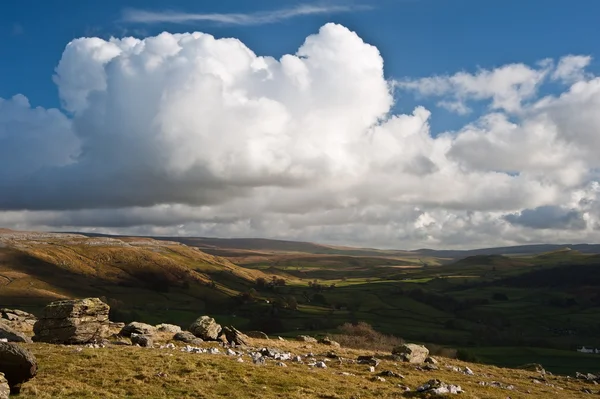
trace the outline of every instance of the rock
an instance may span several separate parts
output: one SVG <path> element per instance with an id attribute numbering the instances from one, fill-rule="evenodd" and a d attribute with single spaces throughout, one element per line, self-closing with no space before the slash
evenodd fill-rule
<path id="1" fill-rule="evenodd" d="M 130 334 L 132 344 L 134 345 L 138 345 L 142 347 L 153 347 L 153 341 L 152 337 L 148 335 L 140 334 L 134 332 Z"/>
<path id="2" fill-rule="evenodd" d="M 361 355 L 363 356 L 358 356 L 357 361 L 358 364 L 365 364 L 370 365 L 376 367 L 380 364 L 380 360 L 373 356 Z"/>
<path id="3" fill-rule="evenodd" d="M 221 331 L 221 326 L 216 323 L 214 319 L 207 316 L 202 316 L 189 326 L 189 331 L 196 336 L 204 340 L 217 340 Z"/>
<path id="4" fill-rule="evenodd" d="M 170 324 L 164 324 L 164 323 L 155 326 L 156 330 L 160 331 L 158 332 L 163 332 L 172 333 L 174 334 L 182 331 L 181 327 L 176 325 Z"/>
<path id="5" fill-rule="evenodd" d="M 9 399 L 10 392 L 10 388 L 8 382 L 5 377 L 3 373 L 0 373 L 0 399 Z"/>
<path id="6" fill-rule="evenodd" d="M 278 335 L 278 340 L 281 341 L 285 341 L 285 339 L 283 337 L 279 336 Z"/>
<path id="7" fill-rule="evenodd" d="M 252 356 L 252 360 L 254 364 L 265 364 L 265 358 L 259 353 L 254 353 Z"/>
<path id="8" fill-rule="evenodd" d="M 203 340 L 195 336 L 195 335 L 188 331 L 177 332 L 173 337 L 173 340 L 182 342 L 194 345 L 198 345 L 204 342 Z"/>
<path id="9" fill-rule="evenodd" d="M 33 326 L 33 330 L 35 334 L 32 341 L 41 342 L 67 344 L 84 344 L 98 341 L 107 336 L 109 329 L 109 321 L 108 316 L 109 310 L 109 306 L 97 298 L 89 298 L 85 299 L 57 301 L 51 303 L 44 308 L 42 316 Z"/>
<path id="10" fill-rule="evenodd" d="M 375 372 L 375 368 L 374 366 L 370 366 L 369 368 L 369 372 L 373 373 Z"/>
<path id="11" fill-rule="evenodd" d="M 546 375 L 546 372 L 542 365 L 538 363 L 528 363 L 530 364 L 525 364 L 518 367 L 517 368 L 519 369 L 531 371 L 536 372 L 542 375 Z"/>
<path id="12" fill-rule="evenodd" d="M 318 341 L 318 342 L 322 344 L 331 346 L 335 347 L 340 348 L 341 346 L 338 342 L 334 341 L 327 337 L 326 337 L 322 339 Z"/>
<path id="13" fill-rule="evenodd" d="M 299 363 L 303 363 L 302 357 L 300 356 L 294 356 L 292 359 L 293 362 Z"/>
<path id="14" fill-rule="evenodd" d="M 225 336 L 227 341 L 236 345 L 242 345 L 247 346 L 250 344 L 249 340 L 250 338 L 245 334 L 241 332 L 235 328 L 231 326 L 223 328 L 222 332 Z"/>
<path id="15" fill-rule="evenodd" d="M 268 340 L 269 338 L 267 334 L 263 332 L 259 331 L 250 331 L 245 334 L 248 336 L 248 337 L 256 339 L 264 339 Z"/>
<path id="16" fill-rule="evenodd" d="M 108 324 L 110 329 L 114 330 L 118 330 L 120 331 L 126 324 L 122 322 L 115 322 L 109 321 L 109 323 Z"/>
<path id="17" fill-rule="evenodd" d="M 463 373 L 467 375 L 471 375 L 470 376 L 474 375 L 474 373 L 469 367 L 465 367 L 463 370 Z"/>
<path id="18" fill-rule="evenodd" d="M 244 363 L 244 360 L 240 357 L 239 357 L 235 360 L 240 363 Z"/>
<path id="19" fill-rule="evenodd" d="M 318 342 L 317 339 L 306 335 L 300 335 L 295 339 L 298 341 L 310 343 L 316 343 Z"/>
<path id="20" fill-rule="evenodd" d="M 284 363 L 282 362 L 278 362 L 277 361 L 276 366 L 281 367 L 286 367 L 288 366 Z"/>
<path id="21" fill-rule="evenodd" d="M 460 386 L 449 384 L 436 379 L 430 380 L 426 383 L 422 385 L 417 388 L 417 392 L 431 393 L 435 395 L 454 394 L 458 394 L 464 392 Z"/>
<path id="22" fill-rule="evenodd" d="M 0 338 L 5 338 L 9 342 L 19 342 L 30 343 L 33 341 L 24 334 L 14 329 L 7 324 L 0 322 Z"/>
<path id="23" fill-rule="evenodd" d="M 385 378 L 378 376 L 376 376 L 372 379 L 375 381 L 381 382 L 385 382 L 386 381 Z"/>
<path id="24" fill-rule="evenodd" d="M 131 322 L 123 327 L 119 333 L 119 335 L 126 337 L 130 337 L 134 333 L 140 335 L 152 336 L 156 334 L 157 330 L 154 326 L 145 323 L 137 322 Z"/>
<path id="25" fill-rule="evenodd" d="M 2 308 L 0 311 L 0 318 L 13 322 L 21 322 L 33 325 L 37 320 L 36 316 L 27 312 L 22 311 L 17 309 L 12 309 Z"/>
<path id="26" fill-rule="evenodd" d="M 322 362 L 317 362 L 315 365 L 315 367 L 320 368 L 326 369 L 327 367 L 325 363 L 321 361 Z"/>
<path id="27" fill-rule="evenodd" d="M 11 394 L 20 394 L 21 384 L 33 378 L 37 373 L 37 361 L 34 355 L 28 350 L 19 346 L 14 343 L 0 343 L 0 370 L 4 375 L 9 385 Z"/>
<path id="28" fill-rule="evenodd" d="M 385 370 L 387 371 L 383 371 L 378 374 L 379 376 L 390 377 L 399 378 L 403 379 L 404 377 L 404 376 L 400 374 L 390 370 Z"/>
<path id="29" fill-rule="evenodd" d="M 430 356 L 428 356 L 424 361 L 424 362 L 429 364 L 436 365 L 439 363 L 438 360 Z"/>
<path id="30" fill-rule="evenodd" d="M 429 350 L 425 347 L 420 345 L 412 344 L 405 344 L 400 346 L 393 349 L 392 353 L 399 356 L 402 361 L 412 363 L 423 363 L 429 354 Z"/>

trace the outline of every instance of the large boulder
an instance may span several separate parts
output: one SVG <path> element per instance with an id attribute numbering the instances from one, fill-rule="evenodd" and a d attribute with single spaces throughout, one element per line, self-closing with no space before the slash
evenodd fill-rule
<path id="1" fill-rule="evenodd" d="M 180 332 L 182 331 L 181 327 L 176 325 L 163 323 L 156 326 L 156 328 L 159 332 L 176 333 Z"/>
<path id="2" fill-rule="evenodd" d="M 44 308 L 42 316 L 34 325 L 33 330 L 35 334 L 33 340 L 37 342 L 44 342 L 62 344 L 84 344 L 98 341 L 106 337 L 109 331 L 109 306 L 97 298 L 85 298 L 87 299 L 69 300 L 52 302 Z"/>
<path id="3" fill-rule="evenodd" d="M 216 323 L 214 319 L 208 316 L 202 316 L 189 326 L 189 331 L 196 336 L 204 340 L 217 340 L 222 329 L 220 325 Z"/>
<path id="4" fill-rule="evenodd" d="M 0 373 L 0 399 L 9 399 L 10 391 L 10 387 L 3 373 Z"/>
<path id="5" fill-rule="evenodd" d="M 197 346 L 198 345 L 202 344 L 204 341 L 188 331 L 177 332 L 173 337 L 173 340 L 178 341 Z"/>
<path id="6" fill-rule="evenodd" d="M 135 322 L 131 322 L 123 327 L 119 333 L 119 335 L 126 337 L 130 337 L 132 333 L 151 336 L 156 334 L 156 327 L 145 323 Z"/>
<path id="7" fill-rule="evenodd" d="M 241 332 L 235 328 L 231 326 L 227 327 L 224 327 L 222 331 L 223 335 L 225 336 L 227 341 L 231 344 L 248 346 L 250 344 L 249 340 L 250 338 L 245 334 Z"/>
<path id="8" fill-rule="evenodd" d="M 132 344 L 141 346 L 142 347 L 152 347 L 153 345 L 153 340 L 151 336 L 142 334 L 135 333 L 131 333 L 131 336 L 130 334 Z"/>
<path id="9" fill-rule="evenodd" d="M 3 338 L 8 340 L 8 342 L 19 342 L 30 343 L 33 341 L 29 337 L 22 333 L 14 329 L 8 325 L 0 321 L 0 339 Z"/>
<path id="10" fill-rule="evenodd" d="M 393 349 L 392 354 L 398 356 L 402 361 L 410 363 L 423 363 L 429 355 L 429 350 L 425 347 L 421 345 L 411 344 L 405 344 L 400 346 Z"/>
<path id="11" fill-rule="evenodd" d="M 33 378 L 37 373 L 37 361 L 34 355 L 28 350 L 19 346 L 14 343 L 8 343 L 0 342 L 0 372 L 3 373 L 10 387 L 10 394 L 20 394 L 21 384 Z"/>

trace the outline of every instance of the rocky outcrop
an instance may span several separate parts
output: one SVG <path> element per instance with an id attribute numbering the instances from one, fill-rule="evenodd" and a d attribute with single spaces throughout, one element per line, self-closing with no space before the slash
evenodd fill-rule
<path id="1" fill-rule="evenodd" d="M 174 334 L 182 331 L 181 327 L 176 325 L 163 323 L 163 324 L 156 325 L 156 327 L 157 331 L 162 332 L 172 333 Z"/>
<path id="2" fill-rule="evenodd" d="M 0 373 L 0 399 L 9 399 L 10 392 L 10 388 L 8 382 L 5 377 L 4 373 Z"/>
<path id="3" fill-rule="evenodd" d="M 130 338 L 131 336 L 131 341 L 133 345 L 138 345 L 142 347 L 152 347 L 153 345 L 153 340 L 151 336 L 142 334 L 132 333 L 131 332 Z"/>
<path id="4" fill-rule="evenodd" d="M 221 326 L 212 318 L 208 316 L 202 316 L 189 326 L 189 331 L 196 336 L 204 340 L 217 340 L 221 331 Z"/>
<path id="5" fill-rule="evenodd" d="M 231 326 L 223 328 L 222 333 L 225 337 L 228 343 L 238 345 L 242 345 L 247 346 L 250 344 L 249 340 L 250 338 L 245 334 L 241 332 L 235 328 Z"/>
<path id="6" fill-rule="evenodd" d="M 28 350 L 19 346 L 14 343 L 6 343 L 0 342 L 0 370 L 4 375 L 10 387 L 10 394 L 19 394 L 21 389 L 21 384 L 33 378 L 37 373 L 37 361 L 34 355 Z"/>
<path id="7" fill-rule="evenodd" d="M 303 342 L 312 343 L 317 343 L 317 339 L 310 336 L 304 335 L 300 335 L 295 338 L 299 341 Z"/>
<path id="8" fill-rule="evenodd" d="M 410 363 L 423 363 L 429 355 L 429 350 L 425 347 L 421 345 L 411 344 L 405 344 L 400 346 L 393 349 L 392 354 L 398 356 L 402 361 Z"/>
<path id="9" fill-rule="evenodd" d="M 0 311 L 0 318 L 13 322 L 19 322 L 26 323 L 31 325 L 35 324 L 37 320 L 36 316 L 27 312 L 21 310 L 15 309 L 2 308 Z"/>
<path id="10" fill-rule="evenodd" d="M 97 298 L 88 298 L 86 299 L 57 301 L 51 303 L 44 308 L 42 316 L 34 325 L 33 329 L 35 334 L 33 340 L 37 342 L 43 342 L 65 344 L 82 344 L 99 341 L 108 335 L 109 327 L 109 321 L 108 316 L 109 310 L 109 306 Z"/>
<path id="11" fill-rule="evenodd" d="M 157 331 L 155 327 L 151 325 L 145 323 L 135 322 L 131 322 L 123 327 L 119 333 L 119 335 L 126 337 L 130 337 L 133 333 L 141 335 L 145 335 L 150 336 L 155 335 Z"/>
<path id="12" fill-rule="evenodd" d="M 177 333 L 173 336 L 173 340 L 182 342 L 187 343 L 193 345 L 198 345 L 204 342 L 203 340 L 195 336 L 195 335 L 188 331 L 183 331 L 178 333 Z"/>
<path id="13" fill-rule="evenodd" d="M 22 333 L 14 329 L 7 324 L 0 322 L 0 339 L 4 338 L 9 342 L 19 342 L 30 343 L 33 341 L 29 337 Z"/>

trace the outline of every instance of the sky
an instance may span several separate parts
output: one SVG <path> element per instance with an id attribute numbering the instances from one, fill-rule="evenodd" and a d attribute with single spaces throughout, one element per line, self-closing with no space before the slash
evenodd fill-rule
<path id="1" fill-rule="evenodd" d="M 437 0 L 305 1 L 263 0 L 197 1 L 126 1 L 81 2 L 10 0 L 0 4 L 0 227 L 28 230 L 81 231 L 124 234 L 275 238 L 379 248 L 469 248 L 536 243 L 599 243 L 600 237 L 600 90 L 598 1 Z"/>

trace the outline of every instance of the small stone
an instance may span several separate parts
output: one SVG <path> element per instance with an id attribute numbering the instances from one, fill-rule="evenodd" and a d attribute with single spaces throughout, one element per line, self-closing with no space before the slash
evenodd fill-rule
<path id="1" fill-rule="evenodd" d="M 374 366 L 370 366 L 369 368 L 369 372 L 373 373 L 375 372 L 375 368 Z"/>
<path id="2" fill-rule="evenodd" d="M 244 363 L 244 359 L 243 359 L 240 357 L 239 357 L 235 360 L 240 363 Z"/>
<path id="3" fill-rule="evenodd" d="M 438 360 L 430 356 L 426 358 L 424 362 L 430 364 L 437 365 L 439 363 Z"/>
<path id="4" fill-rule="evenodd" d="M 320 368 L 326 369 L 327 367 L 325 363 L 321 361 L 322 362 L 317 362 L 315 365 L 315 367 Z"/>
<path id="5" fill-rule="evenodd" d="M 153 340 L 151 336 L 141 334 L 133 333 L 131 333 L 131 340 L 132 344 L 141 346 L 142 347 L 152 347 L 153 345 Z"/>
<path id="6" fill-rule="evenodd" d="M 287 367 L 287 364 L 286 364 L 282 362 L 278 362 L 277 361 L 276 366 L 281 367 Z"/>

